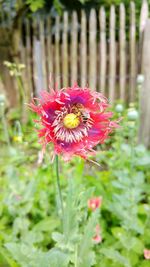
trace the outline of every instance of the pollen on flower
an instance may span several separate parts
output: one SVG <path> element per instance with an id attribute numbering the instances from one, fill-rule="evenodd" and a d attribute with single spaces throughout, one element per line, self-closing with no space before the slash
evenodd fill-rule
<path id="1" fill-rule="evenodd" d="M 76 114 L 72 113 L 68 114 L 64 117 L 63 122 L 64 126 L 69 129 L 73 129 L 79 126 L 80 122 L 80 121 Z"/>

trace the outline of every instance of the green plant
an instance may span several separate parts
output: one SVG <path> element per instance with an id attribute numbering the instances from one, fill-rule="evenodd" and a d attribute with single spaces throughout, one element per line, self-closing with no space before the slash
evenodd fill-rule
<path id="1" fill-rule="evenodd" d="M 79 267 L 84 266 L 103 267 L 122 267 L 126 266 L 131 267 L 149 267 L 149 261 L 144 258 L 143 252 L 144 248 L 150 249 L 150 194 L 149 196 L 150 188 L 149 184 L 150 180 L 150 152 L 142 145 L 137 145 L 137 131 L 138 121 L 129 121 L 127 114 L 128 110 L 125 109 L 122 114 L 123 118 L 121 126 L 107 143 L 103 147 L 103 152 L 98 147 L 96 159 L 100 166 L 75 158 L 69 163 L 60 162 L 60 182 L 63 189 L 64 208 L 63 227 L 56 215 L 61 215 L 56 207 L 56 202 L 59 205 L 58 199 L 55 198 L 55 190 L 54 183 L 55 175 L 52 164 L 50 164 L 50 148 L 42 162 L 38 163 L 38 153 L 40 146 L 36 141 L 36 134 L 31 130 L 33 126 L 30 117 L 28 125 L 22 125 L 23 139 L 20 143 L 11 142 L 11 150 L 2 141 L 0 164 L 0 185 L 1 189 L 0 200 L 1 201 L 0 212 L 1 217 L 0 224 L 0 265 L 17 267 L 24 266 L 58 266 Z M 87 207 L 87 201 L 93 194 L 97 196 L 102 196 L 102 205 L 100 211 L 90 213 Z M 95 225 L 100 222 L 102 241 L 99 245 L 95 245 L 92 240 L 94 233 Z M 13 130 L 8 120 L 9 132 L 13 134 Z M 9 113 L 6 118 L 10 118 Z M 120 117 L 120 113 L 116 116 Z"/>
<path id="2" fill-rule="evenodd" d="M 88 216 L 87 205 L 87 201 L 91 194 L 93 190 L 88 189 L 87 192 L 82 188 L 79 189 L 69 177 L 69 184 L 68 189 L 66 193 L 66 199 L 64 211 L 63 222 L 63 228 L 62 232 L 56 232 L 52 233 L 52 238 L 56 243 L 55 247 L 46 252 L 36 248 L 36 244 L 39 238 L 41 240 L 40 232 L 35 231 L 40 228 L 34 227 L 32 231 L 25 230 L 25 223 L 23 228 L 21 227 L 24 232 L 20 242 L 19 241 L 6 243 L 5 246 L 11 254 L 14 259 L 18 262 L 20 266 L 25 267 L 48 266 L 59 267 L 60 265 L 65 267 L 70 266 L 76 266 L 88 267 L 92 266 L 95 262 L 95 254 L 93 250 L 93 244 L 92 237 L 94 236 L 94 232 L 98 219 L 99 211 L 97 210 L 92 213 L 90 217 Z M 20 226 L 24 223 L 18 217 L 18 221 L 16 221 Z"/>

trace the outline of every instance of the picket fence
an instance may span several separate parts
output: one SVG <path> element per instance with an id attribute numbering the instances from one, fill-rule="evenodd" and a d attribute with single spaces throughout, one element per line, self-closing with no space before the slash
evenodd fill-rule
<path id="1" fill-rule="evenodd" d="M 144 30 L 148 16 L 149 9 L 147 0 L 144 0 L 141 6 L 140 19 L 137 25 L 136 16 L 136 6 L 134 2 L 130 2 L 130 19 L 128 23 L 126 21 L 126 10 L 124 4 L 120 4 L 118 10 L 113 4 L 110 8 L 109 17 L 106 18 L 106 12 L 103 6 L 100 8 L 99 12 L 94 9 L 90 10 L 90 14 L 86 14 L 83 9 L 79 15 L 75 10 L 71 14 L 66 11 L 60 16 L 55 17 L 38 15 L 30 19 L 23 20 L 23 40 L 21 44 L 21 60 L 26 66 L 23 76 L 25 89 L 30 95 L 34 92 L 38 95 L 41 89 L 47 89 L 50 79 L 50 86 L 59 88 L 72 85 L 76 82 L 81 86 L 88 86 L 95 90 L 102 92 L 113 102 L 117 99 L 129 102 L 135 101 L 136 95 L 136 80 L 137 74 L 141 72 L 142 42 L 142 34 Z M 115 24 L 119 17 L 119 25 Z"/>

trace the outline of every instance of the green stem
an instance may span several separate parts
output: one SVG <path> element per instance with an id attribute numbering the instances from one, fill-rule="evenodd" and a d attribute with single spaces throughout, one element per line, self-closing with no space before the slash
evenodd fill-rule
<path id="1" fill-rule="evenodd" d="M 132 176 L 134 172 L 134 155 L 135 157 L 134 148 L 134 130 L 132 127 L 131 132 L 131 137 L 130 138 L 131 142 L 130 140 L 131 150 L 131 162 L 130 169 Z"/>
<path id="2" fill-rule="evenodd" d="M 75 267 L 78 267 L 78 246 L 76 244 L 75 251 Z"/>
<path id="3" fill-rule="evenodd" d="M 2 123 L 5 137 L 8 147 L 10 147 L 10 138 L 9 137 L 7 124 L 4 112 L 4 105 L 1 105 L 2 119 Z"/>
<path id="4" fill-rule="evenodd" d="M 62 196 L 60 183 L 59 170 L 59 164 L 58 155 L 56 155 L 56 178 L 57 188 L 59 200 L 60 205 L 61 209 L 61 214 L 63 219 L 63 201 Z"/>

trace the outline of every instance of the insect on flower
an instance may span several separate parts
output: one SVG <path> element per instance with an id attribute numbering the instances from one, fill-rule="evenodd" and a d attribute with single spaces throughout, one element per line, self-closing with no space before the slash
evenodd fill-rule
<path id="1" fill-rule="evenodd" d="M 64 88 L 58 91 L 51 90 L 51 94 L 46 91 L 42 91 L 39 99 L 33 99 L 31 104 L 29 105 L 31 109 L 35 112 L 41 117 L 39 122 L 42 127 L 39 131 L 39 137 L 44 149 L 48 143 L 54 143 L 54 153 L 63 155 L 64 160 L 68 160 L 75 155 L 80 156 L 85 159 L 87 158 L 89 154 L 93 154 L 94 152 L 93 147 L 100 143 L 103 143 L 108 137 L 109 133 L 111 133 L 114 128 L 118 127 L 117 123 L 109 120 L 113 116 L 112 112 L 106 112 L 106 108 L 108 107 L 107 99 L 100 93 L 93 91 L 88 88 L 82 88 L 75 84 L 73 87 Z"/>

